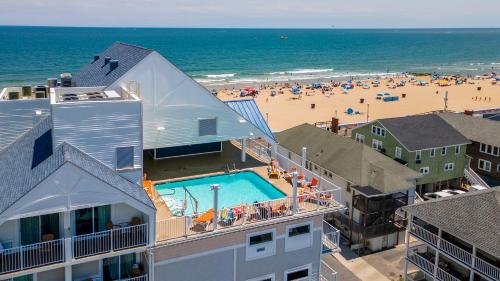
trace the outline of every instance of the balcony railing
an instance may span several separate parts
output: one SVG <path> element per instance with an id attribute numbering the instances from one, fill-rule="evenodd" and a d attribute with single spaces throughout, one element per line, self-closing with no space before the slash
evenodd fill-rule
<path id="1" fill-rule="evenodd" d="M 433 233 L 414 223 L 412 223 L 410 227 L 410 233 L 428 243 L 434 246 L 437 246 L 438 237 L 439 236 Z"/>
<path id="2" fill-rule="evenodd" d="M 421 269 L 428 274 L 433 275 L 434 269 L 434 264 L 419 254 L 415 252 L 409 253 L 408 260 Z"/>
<path id="3" fill-rule="evenodd" d="M 73 237 L 73 258 L 79 258 L 120 250 L 148 245 L 148 224 L 142 224 L 140 225 L 131 226 L 93 233 L 76 236 Z"/>
<path id="4" fill-rule="evenodd" d="M 330 267 L 326 262 L 322 260 L 321 262 L 320 271 L 320 281 L 336 281 L 337 273 L 337 272 Z"/>
<path id="5" fill-rule="evenodd" d="M 444 252 L 451 256 L 468 265 L 472 265 L 472 254 L 461 248 L 449 242 L 444 239 L 440 239 L 440 249 Z"/>
<path id="6" fill-rule="evenodd" d="M 500 280 L 500 268 L 497 267 L 489 263 L 478 257 L 476 257 L 475 262 L 475 269 L 485 275 L 493 279 L 494 280 Z"/>
<path id="7" fill-rule="evenodd" d="M 126 279 L 120 279 L 120 281 L 148 281 L 148 276 L 149 275 L 145 274 L 144 275 L 136 277 L 134 277 Z"/>
<path id="8" fill-rule="evenodd" d="M 0 274 L 2 274 L 38 267 L 56 263 L 63 262 L 65 258 L 64 253 L 65 253 L 64 246 L 64 239 L 53 240 L 39 243 L 1 250 L 0 253 Z"/>
<path id="9" fill-rule="evenodd" d="M 441 281 L 460 281 L 462 280 L 454 276 L 440 268 L 437 269 L 436 279 L 437 279 Z"/>
<path id="10" fill-rule="evenodd" d="M 164 241 L 213 231 L 217 228 L 220 229 L 234 227 L 252 223 L 265 221 L 294 215 L 293 210 L 293 198 L 288 197 L 279 199 L 224 208 L 218 211 L 217 216 L 217 226 L 214 225 L 214 214 L 207 212 L 203 214 L 197 214 L 178 217 L 174 217 L 163 220 L 157 222 L 156 229 L 156 237 L 157 241 Z M 303 213 L 336 208 L 342 208 L 333 196 L 335 191 L 320 191 L 307 194 L 299 195 L 297 199 L 297 213 Z"/>
<path id="11" fill-rule="evenodd" d="M 327 222 L 323 220 L 323 232 L 322 237 L 323 249 L 323 253 L 327 253 L 338 252 L 340 249 L 339 245 L 340 235 L 340 231 Z"/>

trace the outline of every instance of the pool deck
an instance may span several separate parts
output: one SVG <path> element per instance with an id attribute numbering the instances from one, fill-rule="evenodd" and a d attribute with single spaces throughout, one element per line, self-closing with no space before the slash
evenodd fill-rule
<path id="1" fill-rule="evenodd" d="M 245 164 L 240 161 L 241 151 L 236 142 L 223 142 L 222 153 L 207 154 L 157 160 L 153 160 L 151 156 L 147 153 L 144 154 L 144 171 L 147 175 L 147 178 L 155 184 L 167 181 L 179 180 L 226 173 L 228 170 L 233 171 L 237 171 L 248 170 L 253 171 L 272 184 L 288 196 L 291 196 L 293 191 L 291 184 L 281 177 L 278 179 L 269 179 L 267 169 L 268 164 L 248 150 Z M 159 221 L 174 217 L 163 200 L 153 187 L 153 201 L 157 210 L 156 220 Z"/>

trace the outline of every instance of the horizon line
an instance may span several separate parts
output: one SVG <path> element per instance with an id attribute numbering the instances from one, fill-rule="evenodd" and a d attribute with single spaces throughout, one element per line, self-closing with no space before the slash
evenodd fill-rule
<path id="1" fill-rule="evenodd" d="M 328 29 L 335 30 L 378 30 L 401 29 L 405 30 L 430 29 L 500 29 L 500 26 L 496 27 L 486 27 L 488 26 L 480 27 L 336 27 L 334 24 L 330 27 L 210 27 L 166 26 L 99 26 L 57 25 L 18 25 L 0 24 L 0 27 L 36 27 L 59 28 L 91 28 L 108 29 L 106 28 L 127 29 L 133 28 L 136 29 L 279 29 L 302 30 L 310 29 L 311 30 L 315 29 L 328 30 Z"/>

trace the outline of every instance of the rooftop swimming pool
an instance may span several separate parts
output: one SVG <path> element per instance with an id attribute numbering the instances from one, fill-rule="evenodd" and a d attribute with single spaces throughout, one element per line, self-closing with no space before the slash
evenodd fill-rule
<path id="1" fill-rule="evenodd" d="M 211 190 L 211 185 L 216 184 L 220 185 L 218 196 L 218 208 L 231 207 L 243 204 L 248 204 L 282 198 L 286 197 L 286 195 L 270 183 L 254 172 L 250 171 L 241 172 L 219 175 L 196 178 L 192 179 L 168 182 L 156 184 L 155 188 L 158 192 L 174 215 L 181 215 L 181 211 L 185 200 L 186 202 L 186 215 L 192 214 L 196 212 L 193 197 L 198 201 L 198 207 L 197 212 L 201 213 L 213 208 L 214 191 Z"/>

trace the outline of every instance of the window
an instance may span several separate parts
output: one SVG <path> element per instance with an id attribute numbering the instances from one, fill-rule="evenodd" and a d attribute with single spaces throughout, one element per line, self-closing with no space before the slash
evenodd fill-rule
<path id="1" fill-rule="evenodd" d="M 447 149 L 446 147 L 442 147 L 441 151 L 441 155 L 444 156 L 446 155 Z"/>
<path id="2" fill-rule="evenodd" d="M 454 167 L 454 163 L 446 163 L 444 167 L 444 171 L 453 171 Z"/>
<path id="3" fill-rule="evenodd" d="M 103 264 L 103 281 L 122 280 L 126 278 L 131 277 L 129 275 L 133 268 L 136 263 L 136 253 L 130 253 L 122 255 L 108 258 L 104 258 L 102 262 Z"/>
<path id="4" fill-rule="evenodd" d="M 460 146 L 458 145 L 456 146 L 455 147 L 455 153 L 456 155 L 460 154 Z"/>
<path id="5" fill-rule="evenodd" d="M 480 152 L 487 154 L 489 154 L 495 156 L 499 156 L 499 147 L 486 144 L 482 143 L 480 145 Z"/>
<path id="6" fill-rule="evenodd" d="M 497 164 L 497 168 L 496 171 L 499 172 L 500 172 L 500 164 Z"/>
<path id="7" fill-rule="evenodd" d="M 288 158 L 291 159 L 291 152 L 289 150 L 288 154 Z"/>
<path id="8" fill-rule="evenodd" d="M 212 118 L 208 119 L 200 119 L 198 120 L 199 124 L 199 136 L 206 136 L 213 135 L 217 135 L 217 119 L 215 118 Z"/>
<path id="9" fill-rule="evenodd" d="M 86 234 L 108 230 L 108 224 L 111 220 L 111 209 L 110 205 L 106 205 L 90 208 L 78 209 L 74 211 L 75 221 L 75 235 L 81 235 Z"/>
<path id="10" fill-rule="evenodd" d="M 311 246 L 313 238 L 311 228 L 312 230 L 312 222 L 305 223 L 287 226 L 286 230 L 285 245 L 285 252 L 306 248 Z"/>
<path id="11" fill-rule="evenodd" d="M 285 276 L 284 280 L 286 281 L 303 280 L 310 280 L 310 278 L 311 264 L 304 266 L 285 271 Z"/>
<path id="12" fill-rule="evenodd" d="M 275 273 L 255 278 L 253 278 L 246 281 L 274 281 L 275 279 L 275 274 L 273 274 Z"/>
<path id="13" fill-rule="evenodd" d="M 436 150 L 437 149 L 433 148 L 431 149 L 430 150 L 430 157 L 435 157 L 436 151 Z"/>
<path id="14" fill-rule="evenodd" d="M 116 169 L 129 169 L 134 167 L 134 147 L 117 147 L 116 150 Z"/>
<path id="15" fill-rule="evenodd" d="M 383 145 L 382 141 L 381 141 L 374 139 L 372 141 L 372 148 L 374 148 L 376 150 L 381 151 L 383 147 Z"/>
<path id="16" fill-rule="evenodd" d="M 478 161 L 478 169 L 489 172 L 491 172 L 491 162 L 486 160 L 480 159 Z M 498 171 L 498 168 L 497 169 Z"/>
<path id="17" fill-rule="evenodd" d="M 382 128 L 377 126 L 372 126 L 372 133 L 379 136 L 384 137 L 385 137 L 385 129 Z"/>
<path id="18" fill-rule="evenodd" d="M 402 150 L 401 147 L 396 147 L 395 150 L 395 157 L 399 159 L 401 159 Z"/>
<path id="19" fill-rule="evenodd" d="M 356 136 L 355 138 L 356 142 L 363 143 L 364 143 L 364 139 L 365 139 L 364 135 L 357 133 L 356 132 Z"/>
<path id="20" fill-rule="evenodd" d="M 417 161 L 421 161 L 421 151 L 419 150 L 417 150 L 415 156 L 415 160 Z"/>
<path id="21" fill-rule="evenodd" d="M 247 235 L 246 252 L 246 260 L 252 260 L 275 255 L 276 251 L 276 238 L 275 240 L 276 233 L 276 229 L 266 230 L 254 233 L 249 234 Z"/>
<path id="22" fill-rule="evenodd" d="M 51 156 L 53 152 L 52 147 L 52 135 L 51 130 L 49 130 L 43 134 L 35 140 L 33 148 L 32 164 L 31 169 L 35 168 L 37 166 L 41 163 L 46 159 Z"/>
<path id="23" fill-rule="evenodd" d="M 419 170 L 419 171 L 421 175 L 425 175 L 429 174 L 429 167 L 421 167 Z"/>

